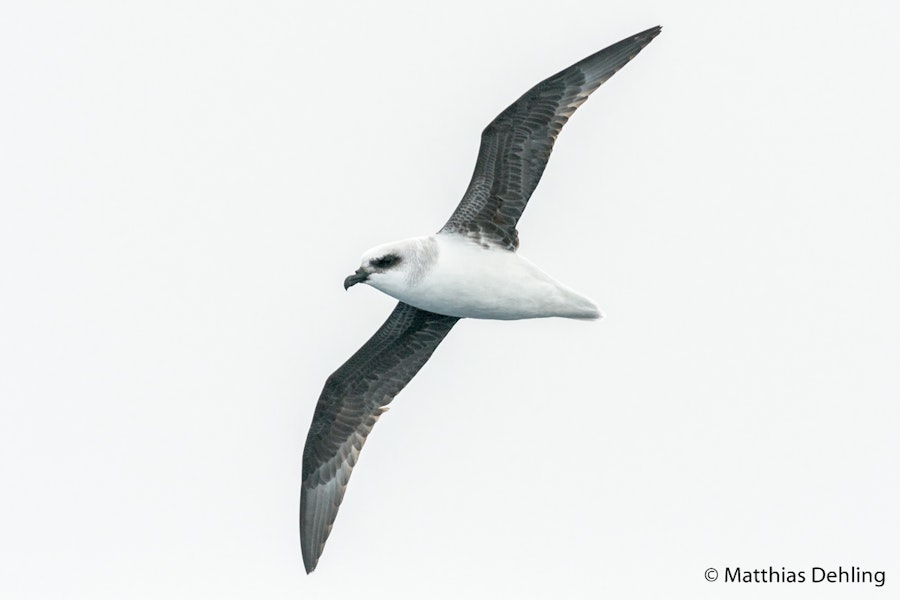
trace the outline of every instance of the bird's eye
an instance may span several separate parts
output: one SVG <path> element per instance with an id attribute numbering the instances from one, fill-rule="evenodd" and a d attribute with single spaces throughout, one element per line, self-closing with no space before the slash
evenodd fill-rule
<path id="1" fill-rule="evenodd" d="M 386 255 L 373 260 L 372 261 L 373 266 L 379 269 L 386 269 L 390 267 L 398 261 L 399 257 L 395 255 L 391 254 L 390 255 Z"/>

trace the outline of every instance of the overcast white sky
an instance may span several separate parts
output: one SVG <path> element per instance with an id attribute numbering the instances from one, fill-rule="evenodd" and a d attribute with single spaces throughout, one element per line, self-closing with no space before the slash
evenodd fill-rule
<path id="1" fill-rule="evenodd" d="M 19 599 L 229 598 L 885 598 L 900 585 L 900 441 L 900 112 L 898 10 L 897 2 L 560 1 L 559 2 L 309 3 L 283 2 L 9 3 L 0 28 L 0 596 Z M 317 572 L 304 575 L 296 531 L 302 445 L 323 380 L 379 326 L 395 301 L 361 285 L 345 293 L 341 284 L 370 245 L 438 230 L 454 208 L 471 175 L 481 130 L 500 110 L 541 79 L 605 46 L 658 23 L 664 33 L 587 101 L 567 125 L 521 224 L 522 253 L 554 276 L 597 301 L 608 317 L 601 321 L 461 322 L 379 423 L 366 446 Z M 742 585 L 704 581 L 705 569 L 770 567 L 798 570 L 855 566 L 888 572 L 885 589 L 866 584 Z"/>

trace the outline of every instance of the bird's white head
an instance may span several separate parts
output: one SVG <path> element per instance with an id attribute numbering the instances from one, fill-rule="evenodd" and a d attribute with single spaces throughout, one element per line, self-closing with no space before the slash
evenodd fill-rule
<path id="1" fill-rule="evenodd" d="M 430 266 L 436 261 L 438 252 L 437 244 L 433 236 L 419 238 L 415 238 L 393 242 L 374 247 L 363 254 L 360 268 L 344 280 L 345 290 L 358 283 L 365 283 L 396 298 L 421 280 Z"/>

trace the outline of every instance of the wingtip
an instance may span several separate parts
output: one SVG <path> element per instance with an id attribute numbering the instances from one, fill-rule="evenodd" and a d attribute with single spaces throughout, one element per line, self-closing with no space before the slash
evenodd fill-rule
<path id="1" fill-rule="evenodd" d="M 662 25 L 657 25 L 646 30 L 636 35 L 635 37 L 640 38 L 646 38 L 650 41 L 661 33 L 662 29 Z"/>
<path id="2" fill-rule="evenodd" d="M 310 539 L 310 534 L 307 527 L 304 527 L 303 514 L 306 502 L 305 494 L 301 492 L 301 511 L 300 534 L 300 544 L 302 560 L 306 574 L 310 574 L 315 570 L 319 558 L 321 554 L 322 547 L 316 548 L 314 543 Z"/>
<path id="3" fill-rule="evenodd" d="M 318 556 L 310 556 L 306 550 L 306 546 L 302 546 L 302 558 L 305 571 L 307 575 L 311 574 L 316 568 L 318 560 Z"/>

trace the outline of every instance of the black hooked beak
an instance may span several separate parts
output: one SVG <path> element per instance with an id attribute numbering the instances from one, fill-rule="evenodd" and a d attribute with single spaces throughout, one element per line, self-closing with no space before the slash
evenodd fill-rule
<path id="1" fill-rule="evenodd" d="M 368 273 L 361 266 L 354 274 L 347 277 L 344 281 L 344 288 L 346 291 L 350 287 L 358 283 L 365 282 L 368 278 Z"/>

